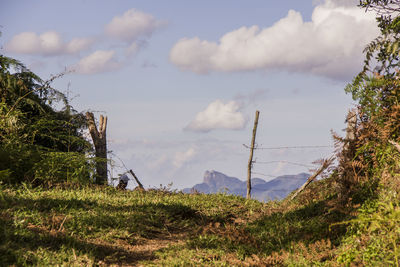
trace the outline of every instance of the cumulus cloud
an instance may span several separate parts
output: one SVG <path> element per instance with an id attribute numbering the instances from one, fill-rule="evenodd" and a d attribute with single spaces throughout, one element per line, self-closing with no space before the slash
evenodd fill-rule
<path id="1" fill-rule="evenodd" d="M 359 0 L 330 0 L 330 2 L 336 5 L 343 6 L 354 7 L 358 5 L 359 4 Z M 327 2 L 323 0 L 313 0 L 313 5 L 320 5 L 324 3 L 325 2 Z"/>
<path id="2" fill-rule="evenodd" d="M 87 49 L 93 44 L 94 40 L 91 38 L 75 38 L 66 44 L 66 50 L 68 53 L 75 54 Z"/>
<path id="3" fill-rule="evenodd" d="M 261 29 L 257 26 L 243 27 L 223 35 L 218 42 L 202 40 L 197 37 L 180 39 L 170 50 L 170 61 L 181 69 L 199 73 L 206 73 L 213 71 L 231 72 L 236 71 L 269 70 L 275 69 L 280 70 L 311 73 L 337 79 L 341 79 L 351 77 L 360 69 L 363 57 L 362 52 L 366 44 L 378 35 L 379 31 L 376 25 L 375 16 L 372 12 L 366 13 L 356 6 L 343 5 L 340 1 L 328 0 L 314 8 L 311 21 L 307 22 L 303 21 L 302 14 L 291 9 L 286 16 L 270 27 Z"/>
<path id="4" fill-rule="evenodd" d="M 126 11 L 123 15 L 114 17 L 110 23 L 106 25 L 105 30 L 106 34 L 112 37 L 122 40 L 126 42 L 132 42 L 137 40 L 137 39 L 150 37 L 155 31 L 161 27 L 164 23 L 155 19 L 152 15 L 145 13 L 135 9 L 131 9 Z"/>
<path id="5" fill-rule="evenodd" d="M 6 43 L 5 47 L 6 51 L 23 54 L 34 54 L 47 56 L 51 56 L 67 54 L 76 54 L 80 52 L 88 49 L 92 44 L 94 40 L 90 38 L 75 38 L 68 42 L 65 42 L 59 33 L 54 31 L 49 31 L 43 33 L 39 35 L 34 32 L 23 32 L 14 36 L 10 41 Z"/>
<path id="6" fill-rule="evenodd" d="M 194 148 L 192 147 L 185 151 L 180 151 L 176 152 L 172 163 L 176 168 L 180 168 L 186 163 L 192 160 L 196 154 L 196 152 Z"/>
<path id="7" fill-rule="evenodd" d="M 219 100 L 216 100 L 208 105 L 206 109 L 198 113 L 193 121 L 191 121 L 185 130 L 200 132 L 208 132 L 215 129 L 227 129 L 234 130 L 243 129 L 246 124 L 246 120 L 244 116 L 240 111 L 241 107 L 239 103 L 235 101 L 231 101 L 226 104 Z"/>
<path id="8" fill-rule="evenodd" d="M 121 67 L 122 65 L 115 57 L 115 51 L 111 50 L 97 50 L 91 54 L 81 59 L 72 69 L 81 74 L 93 74 L 98 73 L 115 70 Z"/>
<path id="9" fill-rule="evenodd" d="M 162 21 L 158 20 L 151 15 L 135 9 L 130 9 L 120 16 L 116 16 L 112 19 L 110 23 L 106 25 L 105 30 L 106 34 L 111 37 L 115 38 L 125 43 L 125 55 L 129 57 L 133 56 L 137 54 L 139 50 L 147 45 L 147 39 L 151 37 L 153 33 L 165 25 L 167 24 Z"/>

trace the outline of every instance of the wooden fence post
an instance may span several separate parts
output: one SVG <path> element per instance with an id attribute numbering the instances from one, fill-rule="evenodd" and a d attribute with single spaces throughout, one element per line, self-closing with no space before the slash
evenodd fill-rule
<path id="1" fill-rule="evenodd" d="M 129 170 L 129 171 L 134 178 L 137 183 L 139 187 L 139 188 L 144 189 L 143 185 L 141 183 L 135 174 L 132 170 Z"/>
<path id="2" fill-rule="evenodd" d="M 107 184 L 107 146 L 106 137 L 107 117 L 103 117 L 103 115 L 100 115 L 99 125 L 99 129 L 97 129 L 93 113 L 87 111 L 86 115 L 89 131 L 91 135 L 95 149 L 95 156 L 101 160 L 96 161 L 96 178 L 95 182 L 98 184 Z"/>
<path id="3" fill-rule="evenodd" d="M 253 157 L 255 141 L 257 128 L 259 116 L 259 111 L 257 110 L 255 114 L 254 126 L 253 129 L 251 145 L 250 150 L 250 155 L 248 163 L 248 167 L 247 184 L 247 199 L 250 199 L 251 197 L 251 170 L 253 162 Z"/>

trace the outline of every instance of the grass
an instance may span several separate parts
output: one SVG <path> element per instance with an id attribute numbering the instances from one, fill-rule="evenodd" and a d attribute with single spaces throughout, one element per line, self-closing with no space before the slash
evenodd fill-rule
<path id="1" fill-rule="evenodd" d="M 91 266 L 115 265 L 130 266 L 335 266 L 350 265 L 355 262 L 365 265 L 379 266 L 379 262 L 395 266 L 398 259 L 399 226 L 400 218 L 398 204 L 393 205 L 395 197 L 389 200 L 378 199 L 371 204 L 366 203 L 356 211 L 352 208 L 338 208 L 334 194 L 327 194 L 331 181 L 327 179 L 312 184 L 294 201 L 269 202 L 265 203 L 222 194 L 209 195 L 172 192 L 164 189 L 144 191 L 119 191 L 109 187 L 89 187 L 73 188 L 63 187 L 48 189 L 24 186 L 16 187 L 0 185 L 0 265 L 26 266 L 30 265 Z"/>
<path id="2" fill-rule="evenodd" d="M 149 240 L 167 240 L 173 241 L 178 238 L 182 238 L 200 227 L 213 223 L 223 223 L 230 222 L 237 212 L 242 214 L 244 218 L 254 213 L 262 211 L 264 205 L 255 201 L 249 201 L 244 204 L 242 198 L 219 195 L 206 196 L 202 195 L 188 195 L 163 191 L 150 191 L 146 192 L 138 191 L 118 191 L 109 187 L 89 187 L 78 189 L 49 189 L 21 187 L 15 188 L 2 186 L 0 198 L 0 261 L 4 264 L 31 265 L 78 264 L 88 265 L 101 263 L 110 264 L 114 263 L 129 264 L 135 264 L 141 260 L 152 259 L 154 255 L 143 250 L 142 253 L 137 253 L 136 247 L 147 244 Z"/>
<path id="3" fill-rule="evenodd" d="M 384 186 L 379 189 L 378 197 L 367 201 L 359 208 L 357 217 L 353 219 L 342 223 L 348 225 L 348 232 L 343 241 L 343 244 L 338 252 L 338 262 L 348 266 L 352 264 L 357 264 L 361 266 L 400 266 L 400 200 L 399 196 L 400 176 L 396 175 L 391 178 L 392 186 Z"/>

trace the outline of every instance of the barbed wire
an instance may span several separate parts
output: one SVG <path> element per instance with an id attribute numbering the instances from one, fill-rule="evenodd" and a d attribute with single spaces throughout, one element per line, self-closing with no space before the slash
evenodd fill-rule
<path id="1" fill-rule="evenodd" d="M 129 171 L 125 164 L 124 165 L 124 161 L 117 155 L 114 152 L 110 151 L 107 153 L 110 154 L 112 156 L 113 156 L 119 160 L 122 165 L 122 166 L 118 166 L 118 167 L 122 167 L 123 166 L 124 169 L 125 167 L 125 172 L 121 174 L 120 173 L 120 177 L 116 178 L 111 177 L 111 180 L 114 181 L 121 179 L 119 178 L 126 174 L 130 172 Z M 133 179 L 131 179 L 128 175 L 128 179 L 131 180 Z"/>
<path id="2" fill-rule="evenodd" d="M 293 165 L 300 166 L 308 168 L 312 168 L 316 166 L 314 166 L 301 163 L 294 162 L 283 160 L 279 160 L 281 161 L 255 161 L 252 163 L 263 164 L 268 164 L 281 163 L 285 163 Z"/>
<path id="3" fill-rule="evenodd" d="M 257 143 L 254 147 L 254 150 L 270 150 L 291 149 L 309 149 L 330 148 L 334 148 L 334 146 L 332 145 L 309 145 L 287 146 L 265 147 L 260 147 Z M 294 162 L 285 160 L 261 161 L 259 161 L 256 159 L 252 161 L 252 167 L 254 163 L 255 164 L 268 164 L 283 163 L 304 167 L 310 169 L 314 168 L 319 164 L 315 163 L 307 164 L 298 162 Z M 278 176 L 276 175 L 266 174 L 264 173 L 251 171 L 251 174 L 268 177 L 274 178 Z M 242 145 L 247 149 L 251 149 L 252 148 L 245 144 Z"/>
<path id="4" fill-rule="evenodd" d="M 334 146 L 318 145 L 299 146 L 287 146 L 269 147 L 260 147 L 256 145 L 254 148 L 256 150 L 271 150 L 288 149 L 301 149 L 318 148 L 334 148 Z M 243 144 L 243 146 L 249 149 L 251 149 L 252 148 L 247 145 Z"/>
<path id="5" fill-rule="evenodd" d="M 108 153 L 117 158 L 126 170 L 128 173 L 129 170 L 128 169 L 121 158 L 113 152 L 111 151 L 108 152 Z"/>

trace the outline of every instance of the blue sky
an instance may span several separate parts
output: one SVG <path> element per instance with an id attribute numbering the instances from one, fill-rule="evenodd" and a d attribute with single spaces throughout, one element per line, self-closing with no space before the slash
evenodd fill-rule
<path id="1" fill-rule="evenodd" d="M 183 188 L 201 182 L 205 170 L 216 170 L 245 180 L 248 155 L 248 151 L 242 144 L 249 144 L 255 109 L 261 111 L 257 142 L 261 146 L 332 145 L 331 130 L 342 133 L 346 113 L 352 106 L 351 96 L 344 94 L 344 87 L 361 68 L 363 59 L 362 50 L 378 33 L 373 14 L 364 12 L 356 6 L 357 1 L 330 0 L 322 1 L 205 1 L 133 1 L 56 1 L 52 0 L 22 1 L 3 0 L 0 4 L 1 53 L 19 59 L 44 79 L 66 70 L 72 72 L 55 81 L 54 86 L 65 93 L 69 88 L 73 106 L 81 111 L 89 110 L 108 115 L 109 121 L 108 130 L 109 148 L 123 160 L 127 166 L 135 171 L 144 184 L 151 187 L 173 183 L 173 188 Z M 306 168 L 285 163 L 287 161 L 309 164 L 318 158 L 330 156 L 332 149 L 308 149 L 256 150 L 256 161 L 283 161 L 275 164 L 255 164 L 254 171 L 272 176 L 305 172 Z M 112 175 L 116 176 L 122 170 L 114 167 Z M 271 177 L 255 175 L 267 179 Z"/>

